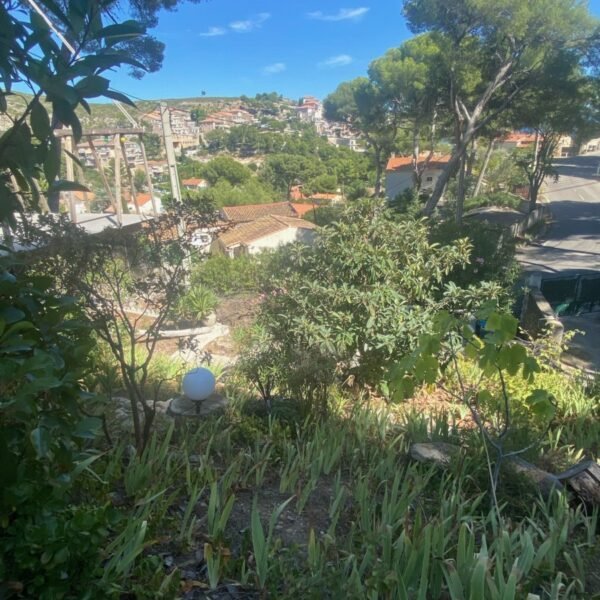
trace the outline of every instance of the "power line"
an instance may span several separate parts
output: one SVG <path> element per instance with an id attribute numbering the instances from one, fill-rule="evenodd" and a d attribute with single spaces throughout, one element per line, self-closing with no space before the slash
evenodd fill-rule
<path id="1" fill-rule="evenodd" d="M 69 51 L 74 59 L 76 58 L 78 53 L 73 46 L 45 13 L 36 2 L 35 0 L 26 0 L 32 8 L 44 21 Z M 134 127 L 139 127 L 134 119 L 118 101 L 112 99 L 112 101 L 126 117 Z"/>

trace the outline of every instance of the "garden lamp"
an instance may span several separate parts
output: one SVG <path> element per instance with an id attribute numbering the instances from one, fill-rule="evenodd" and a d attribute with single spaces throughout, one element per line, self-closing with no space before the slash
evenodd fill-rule
<path id="1" fill-rule="evenodd" d="M 201 402 L 211 396 L 215 392 L 216 381 L 215 377 L 209 369 L 202 367 L 198 367 L 185 374 L 182 381 L 182 387 L 185 397 L 196 403 L 196 413 L 199 414 Z"/>

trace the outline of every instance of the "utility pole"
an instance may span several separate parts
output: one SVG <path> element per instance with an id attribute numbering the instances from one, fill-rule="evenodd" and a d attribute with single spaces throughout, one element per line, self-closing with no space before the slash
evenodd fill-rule
<path id="1" fill-rule="evenodd" d="M 130 190 L 130 196 L 137 214 L 140 215 L 141 211 L 139 206 L 137 202 L 137 196 L 134 179 L 134 175 L 127 159 L 127 155 L 124 140 L 123 138 L 120 138 L 120 146 L 128 179 Z"/>
<path id="2" fill-rule="evenodd" d="M 123 223 L 122 212 L 123 208 L 122 204 L 121 183 L 120 156 L 120 134 L 115 134 L 114 139 L 114 154 L 115 196 L 115 200 L 117 215 L 117 220 L 120 227 Z"/>
<path id="3" fill-rule="evenodd" d="M 171 127 L 170 118 L 168 107 L 165 102 L 160 102 L 160 111 L 162 123 L 163 137 L 165 145 L 166 155 L 172 194 L 175 202 L 180 203 L 182 199 L 178 175 L 177 170 L 175 153 L 173 143 L 173 139 Z"/>
<path id="4" fill-rule="evenodd" d="M 169 112 L 166 102 L 160 102 L 160 110 L 167 161 L 171 185 L 172 195 L 175 202 L 180 209 L 182 202 L 182 198 L 177 170 Z M 189 287 L 189 275 L 192 266 L 191 257 L 189 253 L 182 259 L 185 269 L 183 277 L 184 284 Z M 186 233 L 186 225 L 182 216 L 177 221 L 177 230 L 179 238 L 183 239 Z"/>
<path id="5" fill-rule="evenodd" d="M 71 155 L 73 151 L 72 136 L 68 136 L 63 139 L 63 141 L 66 159 L 65 158 L 66 176 L 68 181 L 74 181 L 74 163 Z M 68 201 L 70 217 L 72 223 L 77 223 L 77 214 L 74 193 L 73 191 L 67 191 L 66 196 Z"/>
<path id="6" fill-rule="evenodd" d="M 116 202 L 111 188 L 106 175 L 100 158 L 94 144 L 92 137 L 88 137 L 88 144 L 92 152 L 97 169 L 100 174 L 105 189 L 110 202 L 116 214 L 117 210 Z"/>
<path id="7" fill-rule="evenodd" d="M 154 195 L 153 185 L 145 148 L 142 135 L 139 135 L 139 143 L 141 150 L 145 170 L 148 189 L 149 193 L 150 193 L 153 212 L 154 216 L 157 216 L 158 214 L 156 202 Z"/>

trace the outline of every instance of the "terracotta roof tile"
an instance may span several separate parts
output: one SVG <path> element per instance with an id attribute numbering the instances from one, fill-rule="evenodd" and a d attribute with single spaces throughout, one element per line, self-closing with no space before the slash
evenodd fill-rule
<path id="1" fill-rule="evenodd" d="M 206 184 L 206 180 L 199 178 L 190 178 L 182 180 L 182 183 L 184 186 L 189 185 L 194 186 L 198 186 Z"/>
<path id="2" fill-rule="evenodd" d="M 151 197 L 150 193 L 138 193 L 136 196 L 136 205 L 141 207 L 151 201 Z"/>
<path id="3" fill-rule="evenodd" d="M 73 194 L 76 200 L 81 201 L 90 201 L 94 200 L 96 196 L 94 192 L 88 191 L 90 192 L 76 191 Z"/>
<path id="4" fill-rule="evenodd" d="M 312 204 L 304 203 L 291 203 L 292 206 L 297 215 L 302 218 L 305 215 L 309 212 L 313 210 L 314 206 Z"/>
<path id="5" fill-rule="evenodd" d="M 388 162 L 386 169 L 388 171 L 400 170 L 412 168 L 412 156 L 405 156 L 401 157 L 391 157 Z M 429 162 L 429 166 L 434 167 L 441 167 L 447 164 L 450 160 L 450 155 L 439 155 L 434 154 Z M 429 155 L 428 153 L 423 153 L 419 155 L 419 163 L 425 161 Z"/>
<path id="6" fill-rule="evenodd" d="M 290 202 L 280 202 L 278 203 L 247 205 L 224 207 L 221 210 L 225 219 L 231 222 L 240 223 L 252 221 L 266 216 L 273 215 L 295 217 L 296 214 Z"/>
<path id="7" fill-rule="evenodd" d="M 535 141 L 535 134 L 526 133 L 520 132 L 512 132 L 501 138 L 501 142 L 515 142 L 519 144 L 533 144 Z"/>
<path id="8" fill-rule="evenodd" d="M 313 229 L 316 227 L 314 223 L 297 218 L 270 215 L 251 222 L 240 224 L 233 229 L 222 234 L 219 238 L 220 242 L 226 247 L 241 245 L 246 245 L 256 240 L 289 228 Z"/>

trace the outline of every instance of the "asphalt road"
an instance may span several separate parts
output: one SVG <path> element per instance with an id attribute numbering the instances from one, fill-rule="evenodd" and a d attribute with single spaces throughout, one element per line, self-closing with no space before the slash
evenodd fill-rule
<path id="1" fill-rule="evenodd" d="M 600 175 L 595 174 L 600 171 L 600 152 L 575 157 L 555 160 L 559 175 L 558 182 L 547 181 L 544 194 L 549 203 L 552 214 L 552 223 L 541 240 L 537 243 L 525 246 L 519 250 L 518 257 L 524 269 L 529 272 L 542 272 L 546 276 L 553 274 L 560 275 L 576 272 L 600 272 Z"/>

